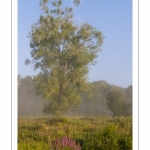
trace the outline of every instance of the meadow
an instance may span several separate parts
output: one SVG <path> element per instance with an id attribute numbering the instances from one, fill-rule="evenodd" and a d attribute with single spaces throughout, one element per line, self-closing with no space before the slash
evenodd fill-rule
<path id="1" fill-rule="evenodd" d="M 132 150 L 132 117 L 108 117 L 103 116 L 99 117 L 18 117 L 18 150 Z"/>

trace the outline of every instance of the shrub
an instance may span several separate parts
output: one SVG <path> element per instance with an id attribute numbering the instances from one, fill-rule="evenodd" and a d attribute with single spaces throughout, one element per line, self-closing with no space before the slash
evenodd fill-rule
<path id="1" fill-rule="evenodd" d="M 81 150 L 81 146 L 79 144 L 77 145 L 75 144 L 77 143 L 68 137 L 62 137 L 64 138 L 60 139 L 59 138 L 52 142 L 52 143 L 54 150 Z"/>
<path id="2" fill-rule="evenodd" d="M 50 125 L 54 124 L 52 125 L 57 125 L 59 123 L 64 123 L 64 124 L 69 122 L 69 119 L 66 117 L 52 117 L 52 118 L 46 121 L 46 124 Z"/>

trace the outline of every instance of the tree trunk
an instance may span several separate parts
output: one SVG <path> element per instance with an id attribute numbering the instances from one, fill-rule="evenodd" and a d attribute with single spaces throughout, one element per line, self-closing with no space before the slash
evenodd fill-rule
<path id="1" fill-rule="evenodd" d="M 58 102 L 61 103 L 62 102 L 64 97 L 65 85 L 63 84 L 61 84 L 59 90 L 58 98 Z"/>

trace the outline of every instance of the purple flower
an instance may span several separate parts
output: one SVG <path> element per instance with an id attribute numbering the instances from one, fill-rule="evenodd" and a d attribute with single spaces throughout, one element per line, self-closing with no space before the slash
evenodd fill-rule
<path id="1" fill-rule="evenodd" d="M 59 150 L 60 148 L 62 149 L 65 148 L 63 149 L 67 148 L 70 148 L 72 150 L 81 150 L 81 146 L 79 145 L 80 144 L 76 145 L 75 141 L 74 141 L 68 137 L 64 137 L 61 139 L 56 139 L 56 140 L 52 142 L 52 144 L 55 150 Z"/>

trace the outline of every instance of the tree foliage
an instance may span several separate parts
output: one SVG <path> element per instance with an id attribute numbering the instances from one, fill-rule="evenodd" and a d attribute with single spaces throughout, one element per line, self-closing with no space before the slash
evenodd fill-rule
<path id="1" fill-rule="evenodd" d="M 111 91 L 115 89 L 122 93 L 124 99 L 125 99 L 127 106 L 124 110 L 126 111 L 125 115 L 132 115 L 132 99 L 130 99 L 132 95 L 132 90 L 130 85 L 128 88 L 124 88 L 113 85 L 108 84 L 106 81 L 100 80 L 102 81 L 95 81 L 89 84 L 92 86 L 91 91 L 93 95 L 91 99 L 89 99 L 89 94 L 85 92 L 86 93 L 80 93 L 80 94 L 82 101 L 77 108 L 72 111 L 67 111 L 67 115 L 72 116 L 98 116 L 105 115 L 109 116 L 113 113 L 110 110 L 107 106 L 108 99 L 107 101 L 106 96 L 110 91 Z M 41 97 L 35 95 L 35 91 L 34 86 L 33 77 L 29 76 L 24 77 L 24 78 L 19 75 L 18 76 L 18 115 L 21 116 L 31 116 L 44 115 L 43 112 L 48 113 L 50 109 L 49 102 L 47 101 L 42 101 Z M 52 114 L 53 113 L 49 114 L 52 115 Z"/>
<path id="2" fill-rule="evenodd" d="M 36 96 L 35 94 L 35 90 L 33 84 L 33 78 L 31 76 L 27 76 L 24 78 L 20 76 L 22 75 L 18 75 L 18 115 L 21 116 L 26 116 L 39 115 L 43 115 L 42 111 L 44 103 L 41 101 L 40 97 Z"/>
<path id="3" fill-rule="evenodd" d="M 36 91 L 36 94 L 41 96 L 45 100 L 49 100 L 49 112 L 56 114 L 60 114 L 68 110 L 73 108 L 80 103 L 81 99 L 79 92 L 83 91 L 88 89 L 87 75 L 89 70 L 89 65 L 94 64 L 94 60 L 97 56 L 97 52 L 101 50 L 100 48 L 103 42 L 103 35 L 101 31 L 97 31 L 94 27 L 87 23 L 80 25 L 74 24 L 73 12 L 73 8 L 66 7 L 63 11 L 62 6 L 62 0 L 52 1 L 50 2 L 55 9 L 49 9 L 48 4 L 49 4 L 48 0 L 43 0 L 40 4 L 41 9 L 43 10 L 43 14 L 39 18 L 38 22 L 33 24 L 29 36 L 30 40 L 31 54 L 32 60 L 27 59 L 25 62 L 26 65 L 33 64 L 34 68 L 40 70 L 39 74 L 34 78 L 34 83 Z M 75 6 L 78 6 L 81 2 L 78 0 L 74 0 Z"/>
<path id="4" fill-rule="evenodd" d="M 123 92 L 122 94 L 119 90 L 115 89 L 113 89 L 109 91 L 106 96 L 107 101 L 107 105 L 110 110 L 112 111 L 114 117 L 115 116 L 124 116 L 129 115 L 128 109 L 128 105 L 126 101 L 125 102 L 125 97 L 123 96 Z"/>

